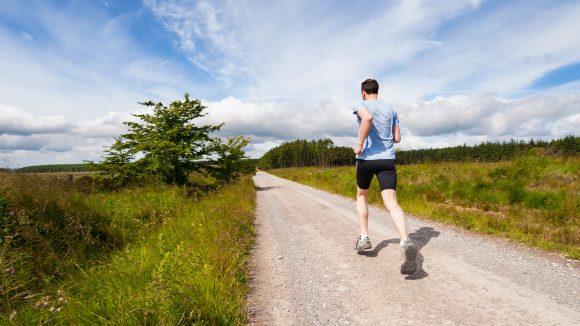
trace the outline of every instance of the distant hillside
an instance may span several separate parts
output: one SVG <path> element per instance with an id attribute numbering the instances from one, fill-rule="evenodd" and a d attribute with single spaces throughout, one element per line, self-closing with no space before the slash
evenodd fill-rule
<path id="1" fill-rule="evenodd" d="M 63 172 L 85 172 L 90 171 L 90 166 L 87 164 L 54 164 L 52 165 L 43 165 L 29 166 L 18 169 L 16 169 L 16 172 L 29 173 L 40 173 Z"/>

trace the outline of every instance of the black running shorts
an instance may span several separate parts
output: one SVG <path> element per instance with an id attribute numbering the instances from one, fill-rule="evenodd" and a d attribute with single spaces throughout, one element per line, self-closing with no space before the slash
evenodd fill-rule
<path id="1" fill-rule="evenodd" d="M 369 189 L 373 176 L 376 175 L 381 191 L 388 189 L 396 190 L 397 177 L 395 163 L 395 159 L 382 159 L 380 160 L 357 160 L 356 167 L 356 172 L 357 186 L 361 189 Z"/>

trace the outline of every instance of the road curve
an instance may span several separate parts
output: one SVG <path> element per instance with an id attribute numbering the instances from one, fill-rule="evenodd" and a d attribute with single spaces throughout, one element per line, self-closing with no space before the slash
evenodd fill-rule
<path id="1" fill-rule="evenodd" d="M 354 201 L 273 176 L 260 171 L 254 178 L 257 192 L 256 243 L 253 252 L 251 291 L 248 300 L 249 323 L 253 325 L 555 325 L 580 325 L 580 266 L 578 262 L 496 238 L 476 235 L 456 228 L 413 218 L 409 222 L 412 240 L 420 247 L 418 272 L 410 276 L 399 274 L 400 257 L 397 234 L 387 212 L 377 208 L 370 208 L 370 237 L 374 248 L 363 255 L 353 250 L 354 241 L 359 231 Z"/>

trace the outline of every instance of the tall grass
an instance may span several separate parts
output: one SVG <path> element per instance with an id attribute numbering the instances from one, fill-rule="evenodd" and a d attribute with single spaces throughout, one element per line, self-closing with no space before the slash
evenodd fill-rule
<path id="1" fill-rule="evenodd" d="M 0 297 L 2 301 L 0 312 L 6 313 L 37 298 L 47 284 L 52 284 L 79 266 L 89 266 L 95 259 L 121 247 L 124 243 L 126 230 L 116 227 L 115 221 L 121 221 L 123 217 L 115 218 L 115 214 L 95 209 L 86 198 L 88 194 L 79 192 L 70 184 L 51 178 L 43 178 L 32 175 L 21 175 L 4 173 L 0 175 L 0 200 L 2 208 L 0 212 Z"/>
<path id="2" fill-rule="evenodd" d="M 457 225 L 475 231 L 503 236 L 546 249 L 561 252 L 573 258 L 580 258 L 580 220 L 578 216 L 580 208 L 580 159 L 536 156 L 531 155 L 509 162 L 487 163 L 439 163 L 398 166 L 398 189 L 397 194 L 402 207 L 408 212 L 443 222 Z M 307 168 L 270 170 L 276 175 L 346 196 L 354 198 L 356 191 L 355 167 L 341 167 L 339 168 Z M 373 181 L 369 197 L 371 203 L 380 204 L 381 200 L 377 182 Z"/>
<path id="3" fill-rule="evenodd" d="M 248 176 L 237 184 L 226 186 L 206 196 L 189 188 L 157 185 L 109 192 L 84 193 L 58 188 L 55 184 L 38 186 L 43 180 L 32 180 L 30 185 L 25 186 L 26 180 L 12 181 L 12 185 L 21 188 L 6 187 L 6 179 L 2 181 L 0 208 L 5 222 L 12 223 L 19 211 L 31 212 L 18 230 L 35 229 L 34 235 L 16 244 L 12 239 L 17 238 L 14 227 L 3 233 L 3 249 L 0 253 L 2 276 L 0 324 L 9 322 L 21 324 L 54 323 L 79 324 L 243 324 L 245 300 L 247 289 L 246 265 L 253 236 L 253 223 L 255 195 L 252 180 Z M 47 191 L 42 195 L 33 190 L 26 192 L 28 186 L 32 189 L 47 187 Z"/>

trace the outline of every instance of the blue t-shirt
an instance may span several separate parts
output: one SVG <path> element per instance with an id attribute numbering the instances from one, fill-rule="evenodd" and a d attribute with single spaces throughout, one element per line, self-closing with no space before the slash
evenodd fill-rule
<path id="1" fill-rule="evenodd" d="M 361 120 L 358 114 L 358 109 L 364 107 L 369 111 L 373 118 L 371 128 L 363 146 L 362 152 L 356 158 L 366 160 L 395 159 L 395 152 L 393 140 L 394 136 L 393 130 L 395 125 L 399 125 L 397 114 L 391 106 L 381 100 L 371 100 L 361 101 L 352 111 L 356 115 L 360 134 L 360 128 Z"/>

